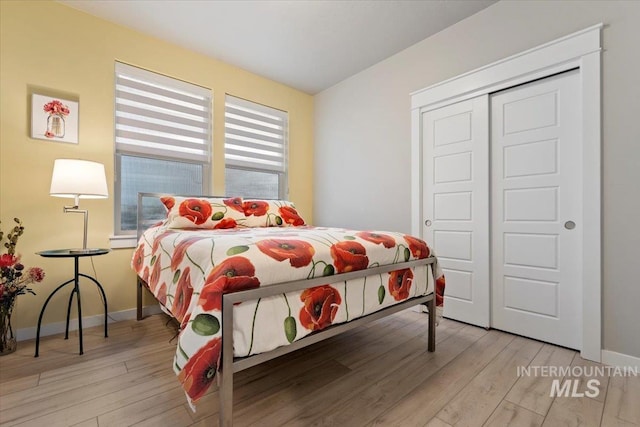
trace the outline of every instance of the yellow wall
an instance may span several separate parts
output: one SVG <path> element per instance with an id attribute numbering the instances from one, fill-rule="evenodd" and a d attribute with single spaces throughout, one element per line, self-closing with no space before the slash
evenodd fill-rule
<path id="1" fill-rule="evenodd" d="M 44 282 L 35 285 L 37 296 L 20 296 L 13 320 L 15 329 L 34 326 L 45 298 L 57 285 L 71 277 L 74 265 L 70 259 L 44 259 L 34 254 L 39 250 L 80 246 L 82 238 L 82 215 L 62 213 L 62 207 L 72 200 L 49 197 L 48 193 L 54 158 L 80 158 L 105 163 L 110 194 L 113 195 L 114 157 L 114 64 L 117 60 L 213 89 L 214 99 L 213 194 L 224 194 L 224 94 L 227 93 L 289 112 L 289 195 L 306 219 L 311 223 L 313 191 L 313 98 L 309 95 L 227 64 L 105 21 L 54 2 L 4 1 L 0 1 L 0 217 L 4 232 L 13 224 L 12 217 L 21 217 L 26 229 L 17 247 L 26 266 L 42 266 L 47 273 Z M 34 91 L 79 101 L 79 144 L 58 143 L 30 138 L 30 94 Z M 110 311 L 126 310 L 135 307 L 135 277 L 129 266 L 132 249 L 120 249 L 94 259 L 97 275 L 106 290 Z M 80 206 L 89 209 L 89 246 L 109 247 L 109 237 L 113 232 L 113 196 L 106 200 L 82 200 Z M 44 319 L 44 324 L 63 321 L 68 292 L 64 291 L 51 301 Z M 97 315 L 100 311 L 99 295 L 88 283 L 83 295 L 83 316 Z M 81 263 L 82 272 L 93 274 L 90 260 L 85 258 Z"/>

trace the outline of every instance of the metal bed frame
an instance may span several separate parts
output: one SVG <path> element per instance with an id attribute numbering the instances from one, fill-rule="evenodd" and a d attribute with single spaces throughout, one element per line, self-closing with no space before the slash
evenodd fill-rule
<path id="1" fill-rule="evenodd" d="M 412 298 L 370 314 L 345 323 L 333 325 L 325 329 L 306 336 L 286 346 L 279 347 L 270 351 L 246 357 L 233 358 L 233 311 L 234 303 L 244 302 L 318 286 L 331 282 L 336 283 L 406 268 L 433 265 L 436 260 L 434 257 L 387 265 L 346 273 L 336 274 L 332 276 L 298 280 L 276 284 L 249 290 L 222 295 L 222 342 L 221 367 L 218 372 L 219 396 L 219 427 L 233 426 L 233 375 L 238 372 L 353 329 L 366 323 L 377 320 L 416 305 L 426 305 L 428 309 L 428 336 L 427 351 L 435 352 L 435 331 L 436 323 L 435 290 L 431 294 Z M 137 320 L 142 320 L 142 289 L 149 286 L 137 276 Z M 142 198 L 164 196 L 164 194 L 148 193 L 140 193 L 138 197 L 138 204 L 140 208 Z M 138 224 L 142 224 L 141 209 L 138 209 Z M 432 274 L 435 283 L 435 269 L 431 268 Z"/>

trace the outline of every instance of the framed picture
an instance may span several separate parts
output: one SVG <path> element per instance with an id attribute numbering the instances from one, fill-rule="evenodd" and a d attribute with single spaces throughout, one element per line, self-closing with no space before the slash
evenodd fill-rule
<path id="1" fill-rule="evenodd" d="M 79 102 L 67 100 L 60 98 L 40 95 L 36 93 L 32 94 L 31 127 L 31 138 L 42 139 L 55 142 L 78 143 Z"/>

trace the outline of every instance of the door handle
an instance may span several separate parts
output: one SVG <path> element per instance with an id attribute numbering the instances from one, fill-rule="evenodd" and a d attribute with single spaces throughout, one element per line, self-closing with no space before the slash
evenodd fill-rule
<path id="1" fill-rule="evenodd" d="M 569 220 L 564 223 L 564 227 L 568 230 L 570 230 L 574 229 L 576 225 L 574 221 Z"/>
<path id="2" fill-rule="evenodd" d="M 426 225 L 424 226 L 430 227 L 432 224 L 431 220 L 427 219 L 428 220 L 425 220 L 424 224 Z"/>

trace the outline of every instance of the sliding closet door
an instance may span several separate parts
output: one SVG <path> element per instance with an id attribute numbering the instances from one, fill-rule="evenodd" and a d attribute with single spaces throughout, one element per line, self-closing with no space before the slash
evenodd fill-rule
<path id="1" fill-rule="evenodd" d="M 444 316 L 484 327 L 489 327 L 490 302 L 489 297 L 489 238 L 488 181 L 489 177 L 488 138 L 488 95 L 422 113 L 423 177 L 424 196 L 423 201 L 423 236 L 433 247 L 443 268 L 446 280 Z"/>
<path id="2" fill-rule="evenodd" d="M 582 301 L 581 277 L 582 265 L 582 212 L 580 109 L 579 76 L 578 71 L 572 71 L 497 93 L 491 97 L 492 203 L 492 327 L 576 349 L 581 349 Z"/>

